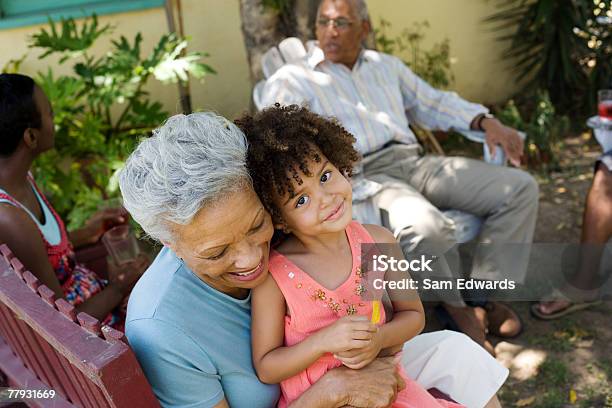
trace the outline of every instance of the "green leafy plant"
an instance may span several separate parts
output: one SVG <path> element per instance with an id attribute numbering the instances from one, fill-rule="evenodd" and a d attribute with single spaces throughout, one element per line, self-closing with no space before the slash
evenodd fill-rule
<path id="1" fill-rule="evenodd" d="M 141 33 L 131 41 L 124 37 L 110 41 L 110 49 L 101 56 L 93 56 L 90 48 L 113 28 L 109 25 L 99 27 L 97 17 L 94 15 L 79 25 L 73 19 L 61 20 L 58 26 L 50 20 L 50 27 L 32 36 L 30 47 L 44 49 L 40 58 L 58 54 L 60 64 L 72 63 L 73 76 L 56 76 L 52 69 L 39 73 L 37 81 L 49 98 L 55 112 L 56 148 L 40 157 L 34 164 L 34 171 L 41 186 L 49 195 L 55 207 L 68 222 L 68 228 L 77 228 L 97 209 L 102 201 L 119 195 L 116 174 L 140 138 L 145 137 L 168 116 L 159 102 L 153 101 L 143 87 L 153 78 L 164 83 L 184 82 L 191 76 L 201 79 L 215 70 L 199 61 L 207 54 L 183 52 L 188 42 L 172 33 L 162 36 L 149 55 L 143 56 Z"/>
<path id="2" fill-rule="evenodd" d="M 27 56 L 27 54 L 25 54 L 21 57 L 16 59 L 11 59 L 5 63 L 5 64 L 2 68 L 1 72 L 4 73 L 18 73 L 20 72 L 21 64 L 26 60 Z"/>
<path id="3" fill-rule="evenodd" d="M 601 89 L 608 89 L 612 88 L 612 1 L 608 0 L 606 1 L 594 1 L 593 6 L 592 15 L 597 17 L 587 19 L 584 30 L 577 30 L 578 35 L 587 43 L 587 52 L 580 62 L 582 67 L 586 70 L 588 82 L 587 83 L 588 87 L 585 93 L 584 105 L 588 116 L 596 111 L 597 95 L 597 91 Z"/>
<path id="4" fill-rule="evenodd" d="M 262 5 L 266 8 L 268 8 L 274 10 L 279 13 L 284 13 L 288 11 L 291 5 L 292 0 L 262 0 Z"/>
<path id="5" fill-rule="evenodd" d="M 540 168 L 544 170 L 552 170 L 558 168 L 557 156 L 555 152 L 556 143 L 569 131 L 569 119 L 565 116 L 558 115 L 547 91 L 540 89 L 521 98 L 518 103 L 513 99 L 509 100 L 502 109 L 497 111 L 496 115 L 504 124 L 523 131 L 527 134 L 526 147 L 528 162 L 531 167 Z"/>
<path id="6" fill-rule="evenodd" d="M 593 106 L 595 90 L 610 79 L 612 60 L 612 47 L 610 43 L 610 28 L 598 23 L 595 17 L 605 15 L 612 17 L 612 6 L 610 0 L 499 0 L 500 11 L 488 17 L 485 21 L 494 25 L 494 29 L 502 31 L 499 40 L 509 43 L 504 55 L 513 62 L 518 81 L 523 81 L 524 90 L 541 88 L 547 90 L 553 103 L 559 112 L 576 116 L 587 114 Z"/>
<path id="7" fill-rule="evenodd" d="M 433 86 L 439 88 L 448 88 L 454 80 L 451 68 L 450 43 L 448 38 L 439 43 L 434 44 L 429 50 L 424 49 L 422 44 L 425 37 L 425 32 L 429 27 L 429 23 L 426 21 L 416 23 L 410 28 L 406 28 L 398 35 L 394 37 L 390 36 L 391 22 L 381 18 L 379 28 L 375 29 L 375 35 L 377 48 L 382 52 L 394 55 L 402 59 L 405 64 L 415 73 Z"/>

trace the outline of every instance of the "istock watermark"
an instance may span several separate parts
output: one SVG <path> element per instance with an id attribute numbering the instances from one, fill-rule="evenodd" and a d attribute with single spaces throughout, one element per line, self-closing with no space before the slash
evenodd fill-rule
<path id="1" fill-rule="evenodd" d="M 484 296 L 490 300 L 515 301 L 538 301 L 550 298 L 551 294 L 561 292 L 573 302 L 590 301 L 594 299 L 612 299 L 612 245 L 544 244 L 472 244 L 453 247 L 443 253 L 409 253 L 404 255 L 396 244 L 363 244 L 361 255 L 361 272 L 364 289 L 361 296 L 366 300 L 378 300 L 384 291 L 393 291 L 396 298 L 413 299 L 418 294 L 423 301 L 481 300 Z"/>
<path id="2" fill-rule="evenodd" d="M 382 255 L 374 255 L 372 259 L 373 265 L 373 270 L 376 271 L 385 272 L 389 270 L 393 270 L 406 272 L 410 271 L 417 272 L 434 272 L 430 265 L 435 259 L 435 255 L 428 259 L 426 255 L 422 255 L 417 259 L 396 259 L 394 256 Z"/>

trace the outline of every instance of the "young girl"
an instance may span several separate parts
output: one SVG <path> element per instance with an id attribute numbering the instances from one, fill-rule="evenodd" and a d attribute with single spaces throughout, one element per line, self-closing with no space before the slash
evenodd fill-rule
<path id="1" fill-rule="evenodd" d="M 403 255 L 391 233 L 384 228 L 372 225 L 363 226 L 352 220 L 351 203 L 351 185 L 347 179 L 358 156 L 353 147 L 354 138 L 339 125 L 297 106 L 281 107 L 277 104 L 252 117 L 246 116 L 237 121 L 249 140 L 248 163 L 256 191 L 273 218 L 276 229 L 283 232 L 285 238 L 271 255 L 269 263 L 270 277 L 252 292 L 252 349 L 254 366 L 261 381 L 268 383 L 281 383 L 282 396 L 278 407 L 287 406 L 329 370 L 342 365 L 355 369 L 362 368 L 380 355 L 387 355 L 401 349 L 401 345 L 419 333 L 424 328 L 424 314 L 421 302 L 415 293 L 409 300 L 398 300 L 397 294 L 390 293 L 394 311 L 392 320 L 385 324 L 385 312 L 378 301 L 364 301 L 365 277 L 361 269 L 361 244 L 384 243 L 393 248 L 393 257 L 403 260 Z M 461 405 L 435 399 L 415 382 L 409 379 L 399 366 L 407 387 L 399 393 L 393 407 L 457 407 Z"/>

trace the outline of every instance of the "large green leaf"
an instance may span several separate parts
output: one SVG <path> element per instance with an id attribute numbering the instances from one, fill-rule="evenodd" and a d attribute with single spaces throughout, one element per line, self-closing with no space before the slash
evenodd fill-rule
<path id="1" fill-rule="evenodd" d="M 58 24 L 50 21 L 50 27 L 42 29 L 32 37 L 30 47 L 42 48 L 42 58 L 55 53 L 60 55 L 60 64 L 71 63 L 72 76 L 56 76 L 51 68 L 38 75 L 37 81 L 48 96 L 55 113 L 55 149 L 39 157 L 33 167 L 40 184 L 53 200 L 54 206 L 67 221 L 69 228 L 78 227 L 96 210 L 102 200 L 118 195 L 117 172 L 140 139 L 148 136 L 168 115 L 159 102 L 152 99 L 142 88 L 152 78 L 164 82 L 185 82 L 191 77 L 199 79 L 215 71 L 201 61 L 207 54 L 186 52 L 188 41 L 173 34 L 163 35 L 151 52 L 144 56 L 142 35 L 138 33 L 132 40 L 123 36 L 111 40 L 108 51 L 95 57 L 91 52 L 91 48 L 101 36 L 112 31 L 110 26 L 99 27 L 96 15 L 78 24 L 73 19 L 63 20 Z"/>

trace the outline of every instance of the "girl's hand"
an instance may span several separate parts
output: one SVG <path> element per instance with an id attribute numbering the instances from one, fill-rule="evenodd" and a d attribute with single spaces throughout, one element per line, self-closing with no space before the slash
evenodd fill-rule
<path id="1" fill-rule="evenodd" d="M 379 356 L 378 355 L 381 351 L 383 343 L 382 332 L 376 331 L 366 346 L 360 349 L 354 349 L 338 353 L 333 355 L 338 359 L 347 367 L 353 369 L 360 369 L 366 366 Z"/>
<path id="2" fill-rule="evenodd" d="M 321 354 L 326 353 L 340 353 L 350 350 L 367 348 L 378 329 L 378 328 L 364 316 L 346 316 L 337 320 L 337 321 L 325 328 L 320 330 L 314 334 L 316 347 Z"/>

